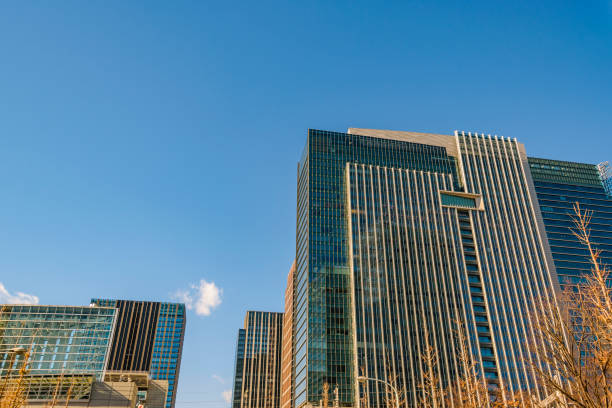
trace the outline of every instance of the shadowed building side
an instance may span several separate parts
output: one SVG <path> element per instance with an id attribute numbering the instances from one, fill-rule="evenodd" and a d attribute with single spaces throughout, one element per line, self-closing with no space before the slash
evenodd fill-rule
<path id="1" fill-rule="evenodd" d="M 544 159 L 530 157 L 528 160 L 551 250 L 559 279 L 559 283 L 562 287 L 579 283 L 583 275 L 590 273 L 592 267 L 587 249 L 572 233 L 574 212 L 573 205 L 578 202 L 582 210 L 593 211 L 590 227 L 592 241 L 601 251 L 601 260 L 603 264 L 612 265 L 612 197 L 608 195 L 605 186 L 605 176 L 596 165 Z"/>
<path id="2" fill-rule="evenodd" d="M 235 359 L 234 374 L 233 390 L 232 401 L 232 408 L 240 408 L 242 403 L 242 388 L 244 373 L 244 361 L 245 341 L 246 329 L 239 329 L 237 338 Z"/>

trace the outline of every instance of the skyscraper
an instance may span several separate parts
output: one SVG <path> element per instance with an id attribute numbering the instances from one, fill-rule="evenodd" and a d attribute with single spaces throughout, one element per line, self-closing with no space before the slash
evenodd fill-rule
<path id="1" fill-rule="evenodd" d="M 239 329 L 236 346 L 236 351 L 234 365 L 234 377 L 232 397 L 232 408 L 240 408 L 242 405 L 242 396 L 244 373 L 244 368 L 246 332 L 246 329 Z"/>
<path id="2" fill-rule="evenodd" d="M 574 212 L 573 205 L 578 202 L 582 210 L 593 211 L 590 227 L 592 240 L 596 247 L 602 250 L 601 262 L 612 265 L 612 199 L 605 189 L 606 175 L 602 175 L 596 165 L 544 159 L 529 157 L 529 163 L 536 191 L 558 276 L 562 286 L 578 283 L 583 275 L 590 272 L 591 266 L 587 250 L 572 233 Z"/>
<path id="3" fill-rule="evenodd" d="M 453 333 L 459 324 L 466 332 L 470 355 L 491 386 L 514 391 L 535 387 L 525 362 L 531 358 L 528 342 L 538 345 L 539 337 L 528 311 L 555 307 L 546 303 L 555 297 L 556 276 L 531 180 L 524 147 L 515 140 L 461 132 L 453 136 L 350 128 L 348 133 L 309 130 L 307 143 L 298 166 L 297 250 L 294 283 L 294 406 L 318 405 L 325 382 L 332 389 L 338 386 L 340 406 L 358 406 L 363 398 L 372 406 L 383 406 L 384 387 L 373 381 L 358 387 L 357 376 L 395 382 L 406 391 L 409 405 L 415 407 L 424 387 L 423 370 L 420 360 L 423 349 L 432 346 L 441 354 L 437 367 L 442 387 L 450 383 L 461 369 L 456 362 L 459 344 Z"/>
<path id="4" fill-rule="evenodd" d="M 290 269 L 287 279 L 287 285 L 285 293 L 285 308 L 283 316 L 282 346 L 281 355 L 281 387 L 280 408 L 292 408 L 293 372 L 293 280 L 295 269 L 295 260 Z"/>
<path id="5" fill-rule="evenodd" d="M 248 311 L 245 316 L 244 329 L 239 329 L 234 375 L 234 385 L 232 401 L 232 408 L 280 408 L 281 370 L 281 359 L 283 314 L 272 312 Z"/>
<path id="6" fill-rule="evenodd" d="M 110 350 L 107 369 L 115 371 L 146 371 L 150 373 L 152 380 L 168 380 L 168 389 L 166 403 L 167 408 L 174 407 L 179 375 L 186 320 L 185 308 L 184 304 L 121 300 L 101 299 L 92 299 L 92 303 L 101 306 L 117 308 L 117 321 L 114 338 Z"/>

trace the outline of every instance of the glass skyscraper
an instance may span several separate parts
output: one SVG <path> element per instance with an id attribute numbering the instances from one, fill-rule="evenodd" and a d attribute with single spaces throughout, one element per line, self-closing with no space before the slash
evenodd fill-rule
<path id="1" fill-rule="evenodd" d="M 281 359 L 283 319 L 283 313 L 254 311 L 248 311 L 245 316 L 244 329 L 239 329 L 236 351 L 232 404 L 232 408 L 280 408 L 281 373 Z"/>
<path id="2" fill-rule="evenodd" d="M 443 147 L 405 142 L 398 140 L 315 130 L 309 130 L 307 143 L 298 166 L 297 250 L 296 255 L 294 323 L 295 327 L 295 382 L 294 401 L 296 408 L 308 401 L 316 404 L 320 400 L 324 382 L 338 387 L 340 403 L 351 406 L 354 401 L 355 386 L 350 283 L 351 273 L 349 266 L 345 173 L 347 162 L 365 163 L 375 165 L 445 173 L 456 175 L 455 159 L 447 154 Z"/>
<path id="3" fill-rule="evenodd" d="M 186 321 L 185 304 L 104 299 L 92 299 L 92 303 L 101 306 L 112 307 L 118 310 L 115 334 L 110 350 L 107 369 L 114 371 L 146 371 L 150 373 L 152 380 L 168 380 L 168 389 L 166 407 L 170 408 L 174 406 L 179 375 Z"/>
<path id="4" fill-rule="evenodd" d="M 28 376 L 90 375 L 99 380 L 103 379 L 108 352 L 112 337 L 116 310 L 110 307 L 19 305 L 1 305 L 0 310 L 0 378 L 5 378 L 7 374 L 15 374 L 22 363 L 23 355 L 14 355 L 17 349 L 31 350 Z"/>
<path id="5" fill-rule="evenodd" d="M 420 359 L 423 349 L 432 345 L 440 354 L 437 368 L 442 386 L 448 385 L 461 369 L 456 362 L 459 344 L 453 334 L 459 323 L 466 332 L 470 356 L 490 385 L 511 391 L 535 388 L 524 361 L 533 358 L 528 343 L 538 345 L 538 335 L 528 310 L 551 308 L 546 299 L 554 298 L 556 275 L 548 247 L 523 146 L 514 140 L 461 132 L 453 136 L 350 128 L 348 133 L 309 130 L 306 146 L 298 166 L 298 195 L 294 292 L 294 407 L 319 404 L 325 382 L 330 390 L 337 387 L 340 406 L 359 406 L 364 399 L 371 406 L 382 407 L 384 390 L 375 382 L 357 386 L 358 375 L 393 381 L 407 391 L 408 406 L 417 406 L 424 384 Z"/>
<path id="6" fill-rule="evenodd" d="M 240 408 L 242 403 L 243 375 L 244 377 L 244 365 L 246 333 L 246 329 L 239 329 L 236 347 L 236 351 L 234 365 L 234 376 L 232 400 L 232 408 Z"/>
<path id="7" fill-rule="evenodd" d="M 529 157 L 529 163 L 552 254 L 561 286 L 571 285 L 580 282 L 582 275 L 591 271 L 591 265 L 587 250 L 572 233 L 574 212 L 573 205 L 578 202 L 582 210 L 592 210 L 592 218 L 590 226 L 592 240 L 596 247 L 602 250 L 601 257 L 602 264 L 612 265 L 612 198 L 607 193 L 602 175 L 596 165 L 544 159 Z"/>

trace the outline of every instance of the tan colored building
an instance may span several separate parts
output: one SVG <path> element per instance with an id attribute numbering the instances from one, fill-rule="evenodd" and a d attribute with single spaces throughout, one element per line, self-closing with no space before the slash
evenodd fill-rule
<path id="1" fill-rule="evenodd" d="M 247 311 L 244 324 L 245 328 L 239 330 L 236 356 L 232 408 L 280 408 L 281 360 L 281 348 L 283 313 L 255 311 Z"/>
<path id="2" fill-rule="evenodd" d="M 281 357 L 281 385 L 280 408 L 291 408 L 293 400 L 292 398 L 293 376 L 293 287 L 293 279 L 295 268 L 295 261 L 294 261 L 289 272 L 287 280 L 287 287 L 285 293 L 285 308 L 283 318 L 283 325 Z"/>
<path id="3" fill-rule="evenodd" d="M 165 404 L 168 385 L 167 380 L 151 380 L 147 372 L 106 372 L 105 381 L 94 381 L 92 376 L 58 376 L 42 378 L 38 377 L 26 377 L 26 381 L 30 384 L 26 401 L 22 408 L 72 407 L 77 408 L 83 407 L 108 408 L 163 408 Z"/>

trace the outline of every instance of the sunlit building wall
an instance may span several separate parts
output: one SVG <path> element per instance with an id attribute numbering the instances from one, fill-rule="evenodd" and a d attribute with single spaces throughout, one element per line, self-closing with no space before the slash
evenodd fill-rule
<path id="1" fill-rule="evenodd" d="M 554 299 L 556 276 L 531 179 L 524 147 L 515 140 L 461 132 L 454 136 L 351 128 L 348 133 L 309 130 L 306 147 L 298 166 L 298 195 L 296 268 L 294 280 L 294 343 L 295 365 L 294 407 L 319 404 L 325 382 L 331 391 L 337 386 L 340 406 L 356 406 L 362 403 L 383 407 L 384 388 L 373 382 L 357 386 L 357 377 L 362 375 L 393 382 L 407 392 L 409 406 L 418 406 L 424 384 L 419 352 L 431 345 L 439 352 L 440 386 L 447 386 L 459 372 L 456 361 L 459 344 L 453 336 L 458 321 L 466 331 L 470 354 L 489 384 L 511 392 L 526 389 L 547 392 L 535 385 L 524 362 L 531 357 L 528 341 L 538 344 L 538 333 L 528 311 L 553 307 L 539 298 Z"/>
<path id="2" fill-rule="evenodd" d="M 283 316 L 283 331 L 282 340 L 281 363 L 281 400 L 280 404 L 281 408 L 292 408 L 293 370 L 293 280 L 295 269 L 295 262 L 293 262 L 287 280 L 287 285 L 285 293 L 285 310 Z"/>
<path id="3" fill-rule="evenodd" d="M 280 408 L 281 370 L 281 360 L 283 313 L 252 311 L 247 311 L 244 323 L 244 329 L 239 329 L 234 375 L 234 386 L 232 400 L 232 408 Z"/>

